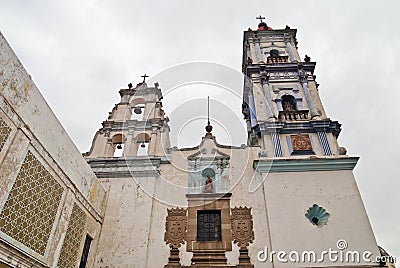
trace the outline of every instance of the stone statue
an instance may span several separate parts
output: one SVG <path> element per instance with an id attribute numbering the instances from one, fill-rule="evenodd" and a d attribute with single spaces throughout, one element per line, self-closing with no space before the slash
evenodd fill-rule
<path id="1" fill-rule="evenodd" d="M 211 178 L 209 174 L 207 177 L 205 188 L 204 194 L 205 193 L 213 193 L 213 183 Z"/>

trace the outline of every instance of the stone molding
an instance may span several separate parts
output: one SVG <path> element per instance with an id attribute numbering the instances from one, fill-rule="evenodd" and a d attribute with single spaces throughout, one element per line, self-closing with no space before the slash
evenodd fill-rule
<path id="1" fill-rule="evenodd" d="M 162 163 L 169 162 L 160 158 L 151 158 L 147 156 L 142 157 L 133 157 L 109 158 L 105 158 L 87 159 L 88 164 L 89 164 L 98 178 L 120 178 L 143 177 L 159 177 L 160 173 L 160 166 Z"/>
<path id="2" fill-rule="evenodd" d="M 312 157 L 314 158 L 300 159 L 277 159 L 255 160 L 253 163 L 253 168 L 257 171 L 261 173 L 289 172 L 298 172 L 321 171 L 328 171 L 349 170 L 353 170 L 359 159 L 359 157 L 349 157 L 337 158 L 339 157 L 331 158 L 328 157 L 324 158 L 320 158 Z"/>

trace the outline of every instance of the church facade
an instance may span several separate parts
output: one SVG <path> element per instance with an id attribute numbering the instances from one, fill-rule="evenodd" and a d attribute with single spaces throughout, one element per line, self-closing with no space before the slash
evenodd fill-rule
<path id="1" fill-rule="evenodd" d="M 241 109 L 247 125 L 247 143 L 240 146 L 219 144 L 209 119 L 203 135 L 194 138 L 201 142 L 191 149 L 171 146 L 169 120 L 163 109 L 161 84 L 148 85 L 146 81 L 120 90 L 120 99 L 96 133 L 89 151 L 81 155 L 46 103 L 28 74 L 1 34 L 0 43 L 0 267 L 368 267 L 391 265 L 379 260 L 383 251 L 378 247 L 353 174 L 358 158 L 351 156 L 336 142 L 342 126 L 327 116 L 318 93 L 318 85 L 314 71 L 316 63 L 308 57 L 301 59 L 297 50 L 296 30 L 289 28 L 274 30 L 261 21 L 257 30 L 245 30 L 243 41 L 243 103 Z"/>

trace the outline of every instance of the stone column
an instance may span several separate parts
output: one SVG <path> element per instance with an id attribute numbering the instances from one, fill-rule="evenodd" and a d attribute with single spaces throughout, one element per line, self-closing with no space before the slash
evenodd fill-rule
<path id="1" fill-rule="evenodd" d="M 139 143 L 138 143 L 136 138 L 133 136 L 134 134 L 133 132 L 132 137 L 132 142 L 130 147 L 132 157 L 133 156 L 137 156 L 138 151 L 139 147 Z"/>
<path id="2" fill-rule="evenodd" d="M 266 74 L 262 74 L 261 76 L 260 74 L 260 80 L 262 85 L 264 97 L 265 98 L 266 108 L 267 119 L 276 118 L 274 114 L 273 107 L 272 99 L 269 88 L 269 78 Z"/>
<path id="3" fill-rule="evenodd" d="M 256 50 L 255 47 L 255 43 L 253 38 L 249 39 L 249 40 L 250 56 L 253 62 L 253 63 L 257 63 L 257 58 L 255 50 Z"/>
<path id="4" fill-rule="evenodd" d="M 297 62 L 297 60 L 293 52 L 293 48 L 292 46 L 291 39 L 285 39 L 287 51 L 288 51 L 289 55 L 290 62 Z"/>
<path id="5" fill-rule="evenodd" d="M 245 40 L 244 46 L 246 50 L 246 57 L 245 55 L 246 63 L 249 58 L 250 58 L 252 62 L 253 60 L 253 58 L 252 57 L 249 43 L 246 41 Z"/>
<path id="6" fill-rule="evenodd" d="M 308 84 L 306 76 L 299 77 L 305 94 L 306 101 L 308 105 L 310 111 L 311 117 L 311 119 L 315 117 L 319 116 L 319 114 L 312 99 L 310 92 L 307 85 Z"/>
<path id="7" fill-rule="evenodd" d="M 158 141 L 157 140 L 157 130 L 155 130 L 153 129 L 151 134 L 151 138 L 148 146 L 147 155 L 152 156 L 156 155 L 155 154 L 156 145 Z"/>
<path id="8" fill-rule="evenodd" d="M 257 124 L 256 107 L 255 109 L 254 95 L 253 97 L 252 87 L 248 94 L 249 104 L 250 112 L 250 116 L 251 126 L 252 128 L 256 126 Z"/>
<path id="9" fill-rule="evenodd" d="M 134 132 L 132 130 L 128 130 L 127 137 L 127 138 L 125 142 L 123 155 L 127 157 L 132 156 L 134 156 L 133 145 L 134 141 L 132 140 L 134 139 L 133 134 Z"/>
<path id="10" fill-rule="evenodd" d="M 262 54 L 261 52 L 260 43 L 259 39 L 257 39 L 254 41 L 255 49 L 256 57 L 257 59 L 257 63 L 263 62 Z"/>

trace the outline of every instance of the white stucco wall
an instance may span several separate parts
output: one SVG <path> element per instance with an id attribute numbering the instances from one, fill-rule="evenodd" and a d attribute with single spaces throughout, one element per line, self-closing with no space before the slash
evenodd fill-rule
<path id="1" fill-rule="evenodd" d="M 81 154 L 64 129 L 50 108 L 27 72 L 10 47 L 1 33 L 0 34 L 0 91 L 2 95 L 13 108 L 16 113 L 40 142 L 56 163 L 60 165 L 70 180 L 83 195 L 93 206 L 97 213 L 102 214 L 103 204 L 105 193 L 91 169 L 82 157 Z"/>
<path id="2" fill-rule="evenodd" d="M 376 255 L 378 250 L 356 183 L 351 171 L 286 172 L 265 174 L 255 172 L 252 161 L 258 158 L 259 147 L 248 147 L 244 149 L 217 148 L 222 152 L 230 155 L 229 177 L 231 182 L 231 207 L 240 206 L 252 207 L 255 240 L 249 247 L 249 254 L 255 267 L 273 267 L 272 261 L 262 262 L 257 259 L 258 253 L 267 247 L 271 251 L 297 251 L 314 250 L 318 253 L 331 247 L 336 250 L 336 242 L 340 239 L 345 239 L 349 245 L 349 250 L 370 251 Z M 206 139 L 202 147 L 183 151 L 172 151 L 171 164 L 161 164 L 160 174 L 157 178 L 119 179 L 106 179 L 104 183 L 110 190 L 110 196 L 96 260 L 96 267 L 111 266 L 116 263 L 121 267 L 161 267 L 168 262 L 169 248 L 164 242 L 165 222 L 168 207 L 187 207 L 187 157 L 205 148 L 208 153 L 215 146 L 211 139 Z M 313 226 L 305 216 L 306 210 L 315 203 L 327 209 L 331 216 L 327 225 L 322 227 Z M 238 264 L 238 247 L 234 246 L 232 252 L 227 252 L 228 264 Z M 181 264 L 190 265 L 191 253 L 185 252 L 185 245 L 180 248 Z M 274 267 L 299 267 L 298 263 L 281 263 L 275 259 Z M 336 264 L 328 262 L 312 264 L 306 263 L 307 267 L 326 265 L 331 266 Z"/>

